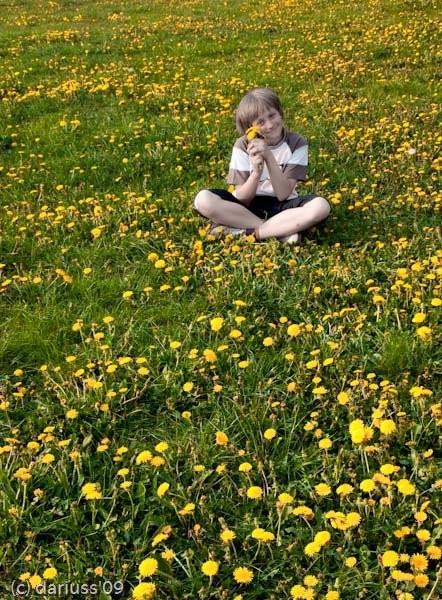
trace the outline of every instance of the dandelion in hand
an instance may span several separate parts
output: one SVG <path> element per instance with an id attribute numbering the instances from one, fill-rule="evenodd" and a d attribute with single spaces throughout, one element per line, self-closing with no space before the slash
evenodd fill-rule
<path id="1" fill-rule="evenodd" d="M 250 126 L 246 131 L 246 135 L 247 139 L 249 142 L 255 139 L 264 139 L 264 136 L 261 134 L 258 126 Z M 262 163 L 261 163 L 257 166 L 262 169 Z"/>
<path id="2" fill-rule="evenodd" d="M 246 130 L 246 134 L 247 140 L 251 141 L 252 140 L 256 138 L 260 139 L 264 139 L 264 135 L 263 137 L 261 134 L 258 126 L 252 126 Z"/>

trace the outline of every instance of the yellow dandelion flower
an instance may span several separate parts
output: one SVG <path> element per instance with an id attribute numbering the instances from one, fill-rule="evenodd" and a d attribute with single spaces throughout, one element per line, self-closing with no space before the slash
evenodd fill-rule
<path id="1" fill-rule="evenodd" d="M 321 546 L 317 543 L 315 542 L 311 542 L 305 546 L 304 551 L 305 554 L 310 557 L 315 556 L 313 555 L 317 553 L 321 550 Z"/>
<path id="2" fill-rule="evenodd" d="M 246 131 L 246 136 L 248 141 L 252 140 L 257 137 L 262 139 L 262 135 L 260 133 L 259 127 L 257 126 L 250 126 Z"/>
<path id="3" fill-rule="evenodd" d="M 166 442 L 162 441 L 155 445 L 155 450 L 158 452 L 162 453 L 166 451 L 169 447 L 169 444 Z"/>
<path id="4" fill-rule="evenodd" d="M 346 516 L 345 520 L 348 527 L 353 527 L 359 525 L 361 521 L 361 517 L 359 513 L 355 512 L 351 512 L 346 515 Z"/>
<path id="5" fill-rule="evenodd" d="M 178 514 L 183 515 L 183 516 L 188 514 L 194 511 L 195 507 L 195 504 L 193 503 L 187 503 L 184 507 L 184 508 L 179 511 L 178 510 Z"/>
<path id="6" fill-rule="evenodd" d="M 415 520 L 419 523 L 423 523 L 428 517 L 427 513 L 426 513 L 423 511 L 417 511 L 414 515 Z"/>
<path id="7" fill-rule="evenodd" d="M 389 419 L 385 420 L 382 420 L 380 424 L 380 429 L 381 433 L 385 435 L 389 435 L 394 432 L 396 431 L 396 425 L 393 420 Z"/>
<path id="8" fill-rule="evenodd" d="M 86 500 L 97 500 L 102 499 L 103 496 L 102 495 L 100 491 L 96 490 L 85 495 Z"/>
<path id="9" fill-rule="evenodd" d="M 263 496 L 263 491 L 261 487 L 256 486 L 252 486 L 247 489 L 247 497 L 250 499 L 259 499 Z"/>
<path id="10" fill-rule="evenodd" d="M 314 539 L 314 543 L 319 545 L 322 546 L 329 542 L 331 538 L 331 534 L 327 531 L 323 530 L 325 531 L 320 531 L 316 534 Z"/>
<path id="11" fill-rule="evenodd" d="M 74 409 L 69 409 L 66 414 L 66 418 L 70 419 L 74 419 L 78 417 L 79 413 L 78 414 L 78 410 Z"/>
<path id="12" fill-rule="evenodd" d="M 433 545 L 426 547 L 426 552 L 430 559 L 436 560 L 440 560 L 442 556 L 442 549 L 439 547 Z"/>
<path id="13" fill-rule="evenodd" d="M 220 537 L 221 539 L 224 543 L 228 543 L 232 541 L 236 538 L 236 533 L 229 529 L 225 529 L 220 533 Z"/>
<path id="14" fill-rule="evenodd" d="M 412 484 L 406 479 L 400 479 L 397 483 L 397 487 L 399 492 L 404 495 L 410 495 L 414 494 L 415 490 L 415 486 Z"/>
<path id="15" fill-rule="evenodd" d="M 400 468 L 394 465 L 387 463 L 380 467 L 380 472 L 385 475 L 390 475 L 398 471 Z"/>
<path id="16" fill-rule="evenodd" d="M 430 532 L 426 529 L 418 529 L 415 534 L 417 538 L 419 541 L 424 542 L 428 541 L 431 537 L 431 536 Z"/>
<path id="17" fill-rule="evenodd" d="M 30 441 L 29 443 L 28 441 L 27 448 L 30 450 L 36 450 L 40 448 L 40 444 L 39 443 L 34 441 Z"/>
<path id="18" fill-rule="evenodd" d="M 342 484 L 336 489 L 336 493 L 343 496 L 348 495 L 352 492 L 354 488 L 349 484 Z"/>
<path id="19" fill-rule="evenodd" d="M 300 335 L 301 331 L 301 330 L 300 326 L 296 324 L 293 324 L 289 326 L 287 330 L 287 334 L 292 337 L 296 337 Z"/>
<path id="20" fill-rule="evenodd" d="M 50 568 L 45 569 L 43 573 L 43 579 L 47 580 L 51 580 L 55 578 L 56 577 L 58 573 L 56 568 L 52 567 L 48 567 Z"/>
<path id="21" fill-rule="evenodd" d="M 397 538 L 401 539 L 411 533 L 411 529 L 409 527 L 405 526 L 403 526 L 400 530 L 396 530 L 395 529 L 394 534 Z"/>
<path id="22" fill-rule="evenodd" d="M 55 460 L 55 456 L 53 454 L 49 453 L 45 455 L 44 455 L 42 459 L 42 463 L 44 464 L 48 464 L 54 461 Z"/>
<path id="23" fill-rule="evenodd" d="M 398 564 L 399 560 L 399 556 L 396 551 L 389 550 L 384 553 L 381 558 L 383 566 L 388 567 L 394 567 Z"/>
<path id="24" fill-rule="evenodd" d="M 90 482 L 83 485 L 81 489 L 83 494 L 87 495 L 97 490 L 97 484 L 95 483 Z"/>
<path id="25" fill-rule="evenodd" d="M 431 338 L 432 334 L 432 330 L 430 327 L 426 326 L 420 326 L 416 331 L 416 335 L 421 338 L 424 342 L 429 340 Z"/>
<path id="26" fill-rule="evenodd" d="M 252 571 L 246 567 L 238 567 L 233 571 L 233 576 L 236 582 L 242 584 L 246 584 L 250 583 L 253 579 L 254 576 Z"/>
<path id="27" fill-rule="evenodd" d="M 332 441 L 328 438 L 324 438 L 320 440 L 318 445 L 320 449 L 324 449 L 327 450 L 331 448 L 332 446 Z"/>
<path id="28" fill-rule="evenodd" d="M 272 337 L 267 337 L 263 339 L 263 345 L 266 347 L 272 346 L 274 341 Z"/>
<path id="29" fill-rule="evenodd" d="M 417 571 L 426 571 L 428 567 L 428 559 L 422 554 L 413 554 L 409 561 L 411 566 Z"/>
<path id="30" fill-rule="evenodd" d="M 350 568 L 352 568 L 356 565 L 357 561 L 358 560 L 354 557 L 348 557 L 345 561 L 345 565 Z"/>
<path id="31" fill-rule="evenodd" d="M 360 483 L 359 487 L 362 491 L 370 493 L 375 487 L 375 484 L 373 480 L 371 479 L 365 479 Z"/>
<path id="32" fill-rule="evenodd" d="M 224 319 L 220 317 L 216 317 L 212 319 L 211 319 L 210 323 L 211 327 L 212 330 L 216 332 L 220 330 L 224 322 Z"/>
<path id="33" fill-rule="evenodd" d="M 195 385 L 191 382 L 188 382 L 184 383 L 182 388 L 184 392 L 191 392 L 194 386 Z"/>
<path id="34" fill-rule="evenodd" d="M 217 574 L 219 569 L 219 566 L 217 562 L 212 560 L 206 560 L 202 565 L 201 569 L 203 573 L 204 574 L 210 577 L 211 577 Z"/>
<path id="35" fill-rule="evenodd" d="M 149 600 L 155 594 L 156 588 L 155 584 L 152 582 L 142 582 L 136 586 L 133 590 L 132 595 L 135 600 Z"/>
<path id="36" fill-rule="evenodd" d="M 315 587 L 318 583 L 319 582 L 318 578 L 313 575 L 306 575 L 303 580 L 304 585 L 308 587 Z"/>
<path id="37" fill-rule="evenodd" d="M 167 548 L 161 553 L 161 557 L 168 562 L 171 562 L 175 557 L 175 552 L 171 549 L 167 549 Z"/>
<path id="38" fill-rule="evenodd" d="M 148 450 L 146 450 L 139 453 L 136 458 L 136 463 L 137 465 L 142 464 L 144 464 L 151 461 L 152 457 L 152 453 Z"/>
<path id="39" fill-rule="evenodd" d="M 217 431 L 216 434 L 215 439 L 216 437 L 216 444 L 224 446 L 228 444 L 229 440 L 228 436 L 223 432 L 221 431 Z"/>
<path id="40" fill-rule="evenodd" d="M 340 596 L 339 592 L 337 591 L 329 591 L 325 596 L 325 600 L 339 600 Z"/>
<path id="41" fill-rule="evenodd" d="M 313 389 L 312 392 L 313 394 L 318 395 L 326 395 L 324 394 L 328 393 L 328 389 L 323 386 L 319 386 L 319 387 Z"/>
<path id="42" fill-rule="evenodd" d="M 294 498 L 291 494 L 287 493 L 283 492 L 285 493 L 281 493 L 278 497 L 278 503 L 281 507 L 282 506 L 292 503 L 290 502 L 293 502 Z"/>
<path id="43" fill-rule="evenodd" d="M 306 506 L 302 505 L 297 507 L 293 508 L 292 514 L 296 516 L 301 516 L 307 519 L 307 520 L 311 520 L 314 516 L 314 514 L 313 510 Z"/>
<path id="44" fill-rule="evenodd" d="M 275 538 L 274 534 L 265 530 L 262 528 L 255 528 L 252 532 L 252 537 L 260 541 L 265 542 L 273 541 Z"/>
<path id="45" fill-rule="evenodd" d="M 203 352 L 204 359 L 208 362 L 211 363 L 216 362 L 217 358 L 216 353 L 209 349 L 205 349 Z"/>
<path id="46" fill-rule="evenodd" d="M 156 546 L 169 538 L 169 535 L 165 533 L 160 533 L 156 535 L 155 535 L 152 541 L 151 545 L 152 547 L 156 547 Z"/>
<path id="47" fill-rule="evenodd" d="M 32 575 L 34 576 L 29 577 L 28 581 L 32 589 L 34 589 L 42 583 L 42 578 L 37 574 Z"/>
<path id="48" fill-rule="evenodd" d="M 242 336 L 242 332 L 241 331 L 237 329 L 234 329 L 230 331 L 229 336 L 234 339 L 236 339 Z"/>
<path id="49" fill-rule="evenodd" d="M 277 432 L 274 428 L 270 428 L 266 430 L 265 430 L 263 435 L 265 439 L 270 440 L 274 438 L 277 434 Z"/>
<path id="50" fill-rule="evenodd" d="M 353 443 L 361 443 L 367 441 L 372 437 L 373 433 L 372 428 L 366 427 L 362 420 L 358 419 L 352 421 L 349 426 L 349 430 L 351 437 Z"/>
<path id="51" fill-rule="evenodd" d="M 424 313 L 416 313 L 413 318 L 412 321 L 414 323 L 419 324 L 426 320 L 427 315 Z"/>
<path id="52" fill-rule="evenodd" d="M 348 403 L 349 401 L 349 395 L 345 392 L 340 392 L 337 397 L 338 402 L 340 405 L 344 405 Z"/>
<path id="53" fill-rule="evenodd" d="M 303 585 L 295 584 L 290 590 L 290 594 L 291 598 L 296 599 L 304 599 L 305 597 L 306 589 Z"/>
<path id="54" fill-rule="evenodd" d="M 164 482 L 158 486 L 157 491 L 157 495 L 160 497 L 164 496 L 166 494 L 170 487 L 170 484 L 166 482 Z"/>
<path id="55" fill-rule="evenodd" d="M 154 558 L 149 557 L 143 560 L 140 564 L 138 569 L 141 576 L 146 577 L 151 577 L 157 571 L 158 567 L 158 561 Z"/>
<path id="56" fill-rule="evenodd" d="M 429 578 L 427 575 L 419 573 L 414 578 L 414 582 L 417 588 L 422 588 L 426 587 L 429 583 Z"/>
<path id="57" fill-rule="evenodd" d="M 318 495 L 321 496 L 325 496 L 329 495 L 332 491 L 330 486 L 329 485 L 324 483 L 320 483 L 315 486 L 315 490 Z"/>
<path id="58" fill-rule="evenodd" d="M 241 472 L 249 472 L 254 467 L 248 462 L 244 462 L 239 465 L 238 470 Z"/>

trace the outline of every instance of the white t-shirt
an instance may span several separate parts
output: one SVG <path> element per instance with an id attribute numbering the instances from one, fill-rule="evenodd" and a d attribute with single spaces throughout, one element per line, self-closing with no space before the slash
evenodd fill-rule
<path id="1" fill-rule="evenodd" d="M 299 180 L 305 181 L 308 162 L 308 146 L 306 138 L 296 133 L 284 129 L 282 140 L 278 145 L 269 147 L 282 171 L 291 179 L 295 182 Z M 245 183 L 253 170 L 247 150 L 248 141 L 245 135 L 236 140 L 232 152 L 227 182 L 231 185 L 238 186 Z M 257 190 L 255 195 L 270 196 L 275 196 L 273 188 L 269 177 L 269 173 L 266 165 L 264 164 Z M 297 193 L 295 188 L 287 199 L 291 199 L 297 197 Z"/>

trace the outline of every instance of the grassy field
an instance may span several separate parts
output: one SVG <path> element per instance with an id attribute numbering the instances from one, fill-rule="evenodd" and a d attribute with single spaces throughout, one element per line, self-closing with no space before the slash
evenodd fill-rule
<path id="1" fill-rule="evenodd" d="M 114 0 L 0 1 L 0 327 L 0 508 L 0 599 L 57 597 L 261 600 L 301 599 L 434 600 L 442 598 L 442 354 L 441 335 L 442 215 L 441 2 L 437 0 L 324 0 L 310 1 Z M 330 200 L 334 212 L 324 229 L 310 232 L 301 248 L 286 247 L 275 240 L 256 245 L 244 238 L 209 239 L 204 222 L 190 207 L 198 189 L 224 185 L 234 133 L 233 110 L 245 91 L 254 86 L 271 86 L 284 100 L 287 127 L 308 137 L 310 145 L 309 179 L 298 191 L 321 193 Z"/>

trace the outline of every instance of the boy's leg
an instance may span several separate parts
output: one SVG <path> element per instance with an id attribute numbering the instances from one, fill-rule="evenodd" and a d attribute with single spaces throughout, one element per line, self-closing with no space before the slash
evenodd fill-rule
<path id="1" fill-rule="evenodd" d="M 208 190 L 203 190 L 197 194 L 194 202 L 194 206 L 201 215 L 207 218 L 212 222 L 217 224 L 235 228 L 242 228 L 247 229 L 254 228 L 264 223 L 264 219 L 260 218 L 254 214 L 243 205 L 239 203 L 227 200 L 223 200 L 219 195 Z"/>
<path id="2" fill-rule="evenodd" d="M 258 237 L 262 240 L 271 237 L 284 237 L 296 233 L 304 231 L 326 219 L 330 213 L 330 206 L 325 198 L 318 196 L 303 205 L 295 208 L 289 208 L 282 211 L 270 218 L 257 228 Z"/>

